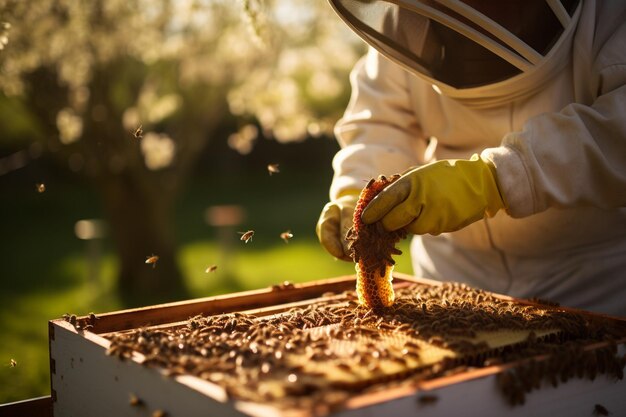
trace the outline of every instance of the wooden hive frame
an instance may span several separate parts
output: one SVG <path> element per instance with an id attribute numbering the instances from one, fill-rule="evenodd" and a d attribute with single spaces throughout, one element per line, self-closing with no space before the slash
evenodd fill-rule
<path id="1" fill-rule="evenodd" d="M 49 321 L 50 365 L 54 416 L 149 416 L 157 410 L 165 411 L 167 416 L 310 416 L 307 410 L 281 410 L 268 405 L 228 399 L 224 389 L 215 384 L 190 375 L 167 377 L 162 370 L 141 365 L 143 355 L 136 353 L 128 361 L 104 354 L 110 345 L 107 334 L 150 326 L 175 325 L 199 314 L 208 315 L 237 312 L 244 312 L 262 316 L 283 312 L 295 307 L 308 305 L 329 293 L 338 293 L 355 288 L 355 276 L 346 276 L 278 288 L 269 288 L 101 314 L 89 330 L 81 331 L 64 319 Z M 626 411 L 626 380 L 615 381 L 600 375 L 594 380 L 574 379 L 557 387 L 547 386 L 530 394 L 524 406 L 510 407 L 497 390 L 496 375 L 518 365 L 514 363 L 473 369 L 463 373 L 365 394 L 356 394 L 332 416 L 376 416 L 393 412 L 394 417 L 407 415 L 448 416 L 457 415 L 506 416 L 546 415 L 588 416 L 593 414 L 595 404 L 600 404 L 615 415 L 617 410 Z M 440 286 L 439 282 L 394 273 L 394 287 L 401 287 L 416 283 Z M 417 400 L 424 392 L 439 398 L 435 404 L 422 404 Z M 130 395 L 135 395 L 142 400 L 142 406 L 130 406 Z M 87 316 L 78 318 L 77 323 L 83 327 L 91 320 Z M 617 342 L 623 354 L 626 339 Z M 494 295 L 504 300 L 515 300 L 509 296 Z M 623 319 L 607 317 L 612 320 Z"/>

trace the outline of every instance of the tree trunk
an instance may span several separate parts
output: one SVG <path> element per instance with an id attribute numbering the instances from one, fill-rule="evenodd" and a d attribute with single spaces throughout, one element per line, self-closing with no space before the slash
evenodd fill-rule
<path id="1" fill-rule="evenodd" d="M 119 123 L 126 108 L 134 104 L 133 100 L 121 104 L 115 102 L 112 92 L 124 90 L 131 98 L 138 97 L 147 69 L 127 61 L 117 61 L 95 69 L 89 87 L 89 99 L 83 112 L 83 133 L 81 139 L 69 145 L 61 145 L 57 136 L 56 118 L 58 111 L 69 106 L 66 89 L 56 84 L 56 72 L 44 69 L 33 73 L 30 79 L 35 91 L 53 91 L 54 94 L 34 94 L 30 96 L 31 106 L 47 135 L 50 147 L 58 150 L 55 155 L 62 160 L 80 154 L 84 161 L 83 173 L 94 181 L 102 199 L 119 262 L 118 285 L 119 295 L 126 306 L 136 306 L 187 298 L 183 277 L 176 260 L 177 244 L 175 238 L 173 216 L 175 200 L 195 163 L 213 132 L 220 124 L 226 108 L 223 98 L 226 93 L 218 88 L 207 90 L 195 87 L 180 93 L 187 98 L 183 101 L 195 105 L 180 109 L 180 115 L 163 124 L 158 131 L 169 132 L 176 138 L 176 157 L 172 166 L 158 171 L 151 171 L 146 168 L 139 141 Z M 146 258 L 153 255 L 158 256 L 157 264 L 145 264 Z"/>
<path id="2" fill-rule="evenodd" d="M 117 248 L 119 259 L 118 287 L 120 296 L 126 306 L 136 306 L 182 299 L 186 297 L 184 281 L 176 259 L 176 246 L 173 221 L 173 206 L 174 196 L 167 192 L 156 195 L 149 195 L 131 180 L 131 176 L 122 174 L 105 177 L 100 184 L 100 188 L 109 220 L 112 236 Z M 146 258 L 158 255 L 158 262 L 146 265 Z"/>

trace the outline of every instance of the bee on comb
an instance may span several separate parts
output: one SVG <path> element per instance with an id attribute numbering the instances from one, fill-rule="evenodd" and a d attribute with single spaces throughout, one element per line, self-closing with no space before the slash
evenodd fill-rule
<path id="1" fill-rule="evenodd" d="M 381 223 L 364 224 L 361 219 L 361 214 L 370 201 L 386 187 L 397 180 L 401 176 L 395 175 L 388 178 L 382 175 L 375 179 L 370 180 L 361 193 L 354 212 L 353 225 L 348 231 L 346 237 L 349 243 L 350 255 L 356 264 L 355 268 L 357 273 L 357 293 L 360 304 L 376 310 L 391 306 L 394 302 L 395 294 L 391 283 L 394 261 L 391 256 L 403 253 L 394 246 L 398 241 L 406 237 L 407 233 L 403 228 L 392 232 L 385 231 Z"/>

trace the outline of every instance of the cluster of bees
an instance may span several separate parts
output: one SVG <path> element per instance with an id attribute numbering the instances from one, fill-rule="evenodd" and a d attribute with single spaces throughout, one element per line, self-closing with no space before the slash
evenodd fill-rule
<path id="1" fill-rule="evenodd" d="M 222 386 L 230 398 L 269 403 L 279 407 L 309 408 L 322 413 L 339 406 L 356 393 L 364 393 L 388 385 L 421 381 L 492 365 L 520 361 L 514 372 L 501 374 L 498 379 L 501 392 L 512 405 L 523 404 L 525 394 L 539 387 L 541 381 L 554 384 L 578 377 L 592 378 L 601 373 L 621 379 L 626 358 L 618 356 L 614 345 L 592 350 L 582 348 L 593 343 L 624 338 L 626 330 L 609 320 L 595 318 L 546 305 L 515 303 L 460 284 L 445 284 L 434 286 L 416 284 L 397 290 L 397 301 L 389 308 L 378 312 L 360 305 L 356 291 L 347 291 L 304 307 L 294 308 L 282 314 L 264 317 L 238 313 L 194 317 L 183 326 L 148 328 L 111 335 L 110 355 L 126 358 L 136 351 L 145 355 L 144 365 L 160 368 L 168 375 L 191 374 Z M 524 341 L 495 350 L 476 336 L 490 332 L 521 330 L 530 332 Z M 417 407 L 437 405 L 437 396 L 421 394 L 416 396 Z M 433 349 L 445 349 L 456 354 L 433 362 L 426 361 Z M 545 337 L 537 337 L 546 329 L 559 329 L 558 333 Z M 546 356 L 545 360 L 528 360 Z"/>
<path id="2" fill-rule="evenodd" d="M 399 241 L 407 236 L 407 232 L 403 228 L 392 232 L 385 231 L 380 222 L 368 225 L 362 222 L 361 216 L 366 206 L 386 187 L 398 179 L 400 175 L 394 175 L 388 178 L 382 175 L 375 179 L 371 179 L 363 189 L 356 205 L 353 220 L 353 225 L 348 231 L 346 237 L 350 254 L 356 264 L 357 291 L 360 301 L 364 306 L 378 310 L 388 307 L 394 303 L 394 292 L 391 282 L 391 276 L 395 262 L 391 256 L 403 253 L 395 247 Z"/>
<path id="3" fill-rule="evenodd" d="M 89 312 L 86 320 L 79 320 L 75 314 L 65 313 L 62 317 L 65 321 L 69 322 L 77 331 L 82 331 L 92 329 L 96 324 L 96 323 L 100 318 L 96 316 L 93 312 Z"/>
<path id="4" fill-rule="evenodd" d="M 503 372 L 497 375 L 498 386 L 510 405 L 522 405 L 525 401 L 525 395 L 533 390 L 540 389 L 542 384 L 546 383 L 554 387 L 575 377 L 593 380 L 601 372 L 617 379 L 623 379 L 624 357 L 618 358 L 616 344 L 591 350 L 584 350 L 577 340 L 563 342 L 559 345 L 550 345 L 546 347 L 541 347 L 541 352 L 545 355 L 547 349 L 551 355 L 550 360 L 536 361 L 532 360 L 524 360 L 514 353 L 508 356 L 505 360 L 510 361 L 516 358 L 523 361 L 516 369 Z M 532 345 L 527 349 L 532 352 Z"/>

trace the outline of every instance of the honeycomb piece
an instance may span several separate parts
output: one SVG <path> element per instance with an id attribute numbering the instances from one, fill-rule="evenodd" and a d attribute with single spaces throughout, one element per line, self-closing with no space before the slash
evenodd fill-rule
<path id="1" fill-rule="evenodd" d="M 398 241 L 406 237 L 407 233 L 404 229 L 389 232 L 385 231 L 379 221 L 373 224 L 364 224 L 361 219 L 361 214 L 370 201 L 387 186 L 397 180 L 401 176 L 395 175 L 389 178 L 381 175 L 376 179 L 372 179 L 361 192 L 354 212 L 353 227 L 348 230 L 346 238 L 349 243 L 350 255 L 356 264 L 357 282 L 356 286 L 359 302 L 366 307 L 379 310 L 389 307 L 393 304 L 395 295 L 391 282 L 394 262 L 392 255 L 402 254 L 395 246 Z"/>
<path id="2" fill-rule="evenodd" d="M 393 265 L 385 265 L 385 274 L 381 274 L 379 269 L 361 271 L 360 262 L 354 266 L 357 273 L 357 284 L 356 286 L 358 298 L 360 304 L 376 309 L 380 309 L 391 306 L 394 302 L 395 296 L 392 284 L 392 277 Z"/>

